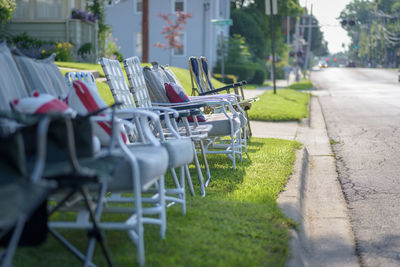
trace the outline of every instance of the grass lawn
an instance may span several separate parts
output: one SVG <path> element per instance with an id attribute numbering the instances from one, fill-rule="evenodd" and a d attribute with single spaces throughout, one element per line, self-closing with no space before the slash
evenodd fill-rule
<path id="1" fill-rule="evenodd" d="M 305 90 L 312 89 L 314 86 L 311 81 L 307 80 L 303 80 L 299 82 L 296 82 L 287 87 L 290 89 L 299 90 Z"/>
<path id="2" fill-rule="evenodd" d="M 305 93 L 298 92 L 294 90 L 286 89 L 278 89 L 276 95 L 273 94 L 273 91 L 268 91 L 263 94 L 259 97 L 259 101 L 255 102 L 252 106 L 248 113 L 251 120 L 266 121 L 285 121 L 300 120 L 303 118 L 308 117 L 308 110 L 309 94 Z"/>
<path id="3" fill-rule="evenodd" d="M 160 240 L 158 227 L 145 224 L 146 266 L 284 266 L 289 256 L 288 244 L 290 239 L 290 234 L 288 229 L 295 226 L 294 222 L 284 216 L 277 206 L 276 201 L 277 195 L 283 188 L 292 170 L 296 149 L 300 148 L 300 144 L 294 141 L 271 139 L 252 138 L 248 148 L 248 156 L 244 156 L 244 161 L 237 166 L 237 170 L 232 170 L 230 160 L 224 155 L 213 155 L 208 157 L 213 178 L 207 191 L 208 195 L 204 198 L 187 196 L 188 208 L 185 216 L 180 213 L 180 208 L 176 205 L 167 210 L 168 221 L 167 236 L 165 240 Z M 47 242 L 39 248 L 22 248 L 18 250 L 14 259 L 15 266 L 55 266 L 59 267 L 68 266 L 78 266 L 78 261 L 57 243 L 53 238 L 49 238 Z M 126 232 L 108 231 L 106 235 L 111 254 L 116 266 L 136 266 L 136 248 L 131 242 Z M 87 235 L 77 231 L 65 231 L 71 239 L 82 246 Z M 96 248 L 95 263 L 99 266 L 105 266 L 105 262 Z M 196 182 L 196 176 L 192 175 L 193 181 Z"/>
<path id="4" fill-rule="evenodd" d="M 249 89 L 249 90 L 253 89 L 257 89 L 261 87 L 271 86 L 271 84 L 266 82 L 261 85 L 252 84 L 248 84 L 243 87 L 245 89 Z"/>

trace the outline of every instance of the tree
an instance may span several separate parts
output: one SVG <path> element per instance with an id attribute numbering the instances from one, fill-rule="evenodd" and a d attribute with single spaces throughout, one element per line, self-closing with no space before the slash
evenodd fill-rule
<path id="1" fill-rule="evenodd" d="M 315 56 L 323 56 L 329 54 L 327 43 L 324 39 L 323 33 L 320 28 L 318 20 L 313 16 L 312 39 L 311 37 L 311 50 Z M 309 28 L 305 28 L 304 35 L 306 41 L 308 42 L 308 34 Z"/>
<path id="2" fill-rule="evenodd" d="M 158 42 L 152 45 L 155 47 L 157 47 L 170 50 L 169 59 L 169 63 L 171 66 L 171 56 L 174 49 L 183 50 L 183 45 L 179 42 L 179 38 L 180 32 L 184 29 L 183 24 L 187 24 L 187 19 L 192 17 L 192 13 L 185 13 L 178 11 L 176 20 L 172 22 L 171 18 L 172 14 L 158 14 L 158 16 L 164 20 L 166 25 L 163 26 L 161 33 L 167 41 L 166 45 L 165 43 Z"/>
<path id="3" fill-rule="evenodd" d="M 15 0 L 1 0 L 0 3 L 0 26 L 4 24 L 9 21 L 12 17 L 13 12 L 14 12 L 16 7 Z"/>
<path id="4" fill-rule="evenodd" d="M 270 16 L 265 15 L 265 0 L 237 0 L 232 2 L 231 9 L 233 24 L 231 30 L 231 34 L 240 34 L 245 37 L 248 46 L 252 55 L 254 61 L 262 62 L 266 56 L 270 54 Z M 275 22 L 274 26 L 275 30 L 275 40 L 277 49 L 276 53 L 281 56 L 286 51 L 284 43 L 284 37 L 281 30 L 281 22 L 284 17 L 289 16 L 297 16 L 303 12 L 303 8 L 301 8 L 297 0 L 287 0 L 285 1 L 278 1 L 278 15 L 275 16 Z"/>
<path id="5" fill-rule="evenodd" d="M 373 65 L 380 64 L 388 66 L 398 64 L 400 59 L 396 56 L 400 51 L 400 21 L 398 13 L 400 10 L 400 4 L 398 0 L 380 0 L 374 1 L 356 0 L 347 5 L 340 15 L 339 19 L 355 19 L 356 23 L 354 26 L 341 26 L 346 30 L 352 41 L 352 43 L 349 48 L 349 54 L 352 59 L 364 64 Z"/>

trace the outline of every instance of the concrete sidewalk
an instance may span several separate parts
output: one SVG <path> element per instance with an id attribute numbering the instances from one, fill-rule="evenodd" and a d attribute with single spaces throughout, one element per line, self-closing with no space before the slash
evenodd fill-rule
<path id="1" fill-rule="evenodd" d="M 318 98 L 312 96 L 310 107 L 310 123 L 287 122 L 281 123 L 251 122 L 254 137 L 268 137 L 298 140 L 304 144 L 304 148 L 297 153 L 297 158 L 294 168 L 294 172 L 286 186 L 285 191 L 278 196 L 278 204 L 287 216 L 299 222 L 300 226 L 298 230 L 292 230 L 291 252 L 292 257 L 287 265 L 292 266 L 359 266 L 359 262 L 355 252 L 355 245 L 347 208 L 340 185 L 337 178 L 335 157 L 332 152 L 328 135 L 326 130 L 325 123 Z"/>

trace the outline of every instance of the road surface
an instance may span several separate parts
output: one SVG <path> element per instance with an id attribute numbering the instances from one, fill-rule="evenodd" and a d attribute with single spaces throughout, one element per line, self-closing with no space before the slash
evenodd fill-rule
<path id="1" fill-rule="evenodd" d="M 312 72 L 312 79 L 320 90 L 318 91 L 329 135 L 336 158 L 338 175 L 348 206 L 355 239 L 357 252 L 362 266 L 400 266 L 400 84 L 397 79 L 399 73 L 391 70 L 351 68 L 330 68 L 319 71 Z"/>

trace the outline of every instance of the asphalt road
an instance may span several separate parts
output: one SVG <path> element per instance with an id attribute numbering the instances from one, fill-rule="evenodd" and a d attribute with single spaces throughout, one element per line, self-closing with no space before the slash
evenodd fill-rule
<path id="1" fill-rule="evenodd" d="M 319 89 L 320 100 L 332 145 L 335 154 L 338 174 L 348 206 L 355 239 L 357 252 L 362 266 L 400 266 L 400 84 L 398 80 L 398 72 L 389 70 L 352 68 L 330 68 L 312 73 L 312 79 Z"/>

